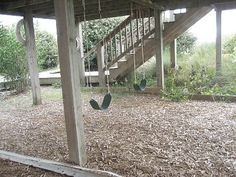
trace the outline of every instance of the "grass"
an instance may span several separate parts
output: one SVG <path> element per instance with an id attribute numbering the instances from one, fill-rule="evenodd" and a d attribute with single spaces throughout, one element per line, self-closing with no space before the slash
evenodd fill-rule
<path id="1" fill-rule="evenodd" d="M 236 95 L 236 60 L 235 62 L 236 55 L 232 54 L 223 54 L 222 63 L 222 74 L 220 77 L 215 75 L 215 43 L 206 43 L 196 47 L 192 54 L 186 54 L 178 55 L 177 59 L 179 68 L 178 72 L 173 73 L 170 68 L 170 57 L 169 50 L 167 47 L 164 53 L 164 63 L 165 77 L 166 89 L 163 94 L 167 96 L 168 95 L 175 100 L 182 99 L 184 94 L 195 94 L 218 95 L 222 95 L 227 96 L 232 95 Z M 148 80 L 148 86 L 156 86 L 155 69 L 155 58 L 152 58 L 144 65 L 137 70 L 138 76 L 145 72 Z"/>

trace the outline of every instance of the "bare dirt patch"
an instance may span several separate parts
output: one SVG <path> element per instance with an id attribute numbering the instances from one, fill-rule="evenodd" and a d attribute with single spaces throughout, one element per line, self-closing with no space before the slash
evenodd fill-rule
<path id="1" fill-rule="evenodd" d="M 212 102 L 200 102 L 192 101 L 180 103 L 176 103 L 160 100 L 157 96 L 143 95 L 119 95 L 113 94 L 113 102 L 109 110 L 103 112 L 93 110 L 88 103 L 91 96 L 89 93 L 84 93 L 84 112 L 86 143 L 88 156 L 88 162 L 87 167 L 111 171 L 126 176 L 232 176 L 236 176 L 236 119 L 234 118 L 236 114 L 236 103 Z M 44 101 L 43 105 L 31 107 L 31 97 L 28 93 L 10 98 L 0 103 L 0 149 L 37 157 L 59 161 L 69 162 L 62 104 L 60 90 L 49 88 L 43 88 Z M 101 93 L 92 95 L 101 99 Z"/>

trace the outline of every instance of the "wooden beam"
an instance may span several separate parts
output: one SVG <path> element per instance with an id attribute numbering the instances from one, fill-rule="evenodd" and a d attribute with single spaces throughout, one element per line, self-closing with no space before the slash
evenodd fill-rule
<path id="1" fill-rule="evenodd" d="M 28 6 L 36 5 L 37 7 L 37 5 L 46 3 L 52 1 L 50 0 L 20 0 L 22 1 L 9 2 L 6 6 L 5 8 L 8 10 L 12 10 L 20 8 L 24 8 Z"/>
<path id="2" fill-rule="evenodd" d="M 85 86 L 85 72 L 84 57 L 83 59 L 84 55 L 83 39 L 82 30 L 82 23 L 77 20 L 75 26 L 76 32 L 77 50 L 77 54 L 79 62 L 80 79 L 80 82 L 82 86 Z"/>
<path id="3" fill-rule="evenodd" d="M 76 47 L 76 42 L 75 25 L 73 0 L 54 0 L 56 18 L 57 28 L 58 43 L 59 55 L 60 67 L 62 83 L 63 98 L 64 102 L 64 111 L 66 127 L 69 152 L 70 160 L 82 166 L 86 163 L 85 141 L 84 136 L 84 125 L 82 113 L 82 101 L 80 88 L 79 65 L 79 60 L 75 57 Z"/>
<path id="4" fill-rule="evenodd" d="M 133 0 L 131 1 L 142 6 L 150 8 L 154 8 L 154 3 L 150 0 Z"/>
<path id="5" fill-rule="evenodd" d="M 24 24 L 26 39 L 26 45 L 28 65 L 29 69 L 31 84 L 32 91 L 33 103 L 34 105 L 38 105 L 42 103 L 41 97 L 40 86 L 38 70 L 37 63 L 35 39 L 35 35 L 33 23 L 33 18 L 32 13 L 28 8 L 26 11 L 25 9 L 24 20 Z"/>
<path id="6" fill-rule="evenodd" d="M 176 44 L 177 40 L 175 38 L 170 44 L 170 54 L 171 68 L 176 69 L 177 69 L 177 42 Z"/>
<path id="7" fill-rule="evenodd" d="M 189 9 L 183 16 L 179 18 L 170 26 L 165 30 L 164 31 L 164 45 L 171 43 L 171 42 L 185 31 L 187 30 L 194 24 L 207 14 L 214 8 L 210 7 L 202 7 L 201 9 L 197 8 Z M 180 24 L 182 25 L 179 25 Z"/>
<path id="8" fill-rule="evenodd" d="M 106 86 L 105 77 L 105 72 L 103 70 L 104 66 L 105 68 L 104 61 L 104 46 L 100 43 L 97 47 L 97 61 L 99 76 L 99 85 L 100 87 L 104 87 Z"/>
<path id="9" fill-rule="evenodd" d="M 236 1 L 227 3 L 222 3 L 214 4 L 214 5 L 217 9 L 226 10 L 236 9 Z"/>
<path id="10" fill-rule="evenodd" d="M 164 85 L 164 72 L 163 55 L 163 35 L 162 30 L 163 32 L 162 12 L 159 9 L 155 8 L 154 10 L 155 26 L 155 40 L 157 48 L 156 49 L 156 68 L 157 82 L 157 86 L 160 90 L 164 90 L 165 86 Z"/>
<path id="11" fill-rule="evenodd" d="M 221 70 L 222 54 L 222 10 L 216 8 L 216 75 L 221 75 Z"/>
<path id="12" fill-rule="evenodd" d="M 99 170 L 87 169 L 89 168 L 84 168 L 77 166 L 64 163 L 56 162 L 49 160 L 42 159 L 33 157 L 26 156 L 10 152 L 0 150 L 0 158 L 6 160 L 8 160 L 19 163 L 29 166 L 31 166 L 45 170 L 46 170 L 64 175 L 72 176 L 77 177 L 122 177 L 118 175 L 113 173 Z"/>
<path id="13" fill-rule="evenodd" d="M 162 7 L 165 9 L 172 9 L 187 8 L 191 8 L 209 6 L 219 3 L 226 3 L 235 2 L 235 0 L 153 0 L 151 1 L 157 5 L 157 6 Z M 146 0 L 142 0 L 140 1 L 144 1 Z"/>

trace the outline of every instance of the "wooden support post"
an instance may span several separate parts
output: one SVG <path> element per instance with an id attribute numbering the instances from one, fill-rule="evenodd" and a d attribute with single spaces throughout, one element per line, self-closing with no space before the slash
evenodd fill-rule
<path id="1" fill-rule="evenodd" d="M 104 69 L 103 71 L 105 65 L 104 64 L 104 47 L 101 43 L 99 46 L 98 44 L 97 51 L 97 61 L 99 76 L 99 85 L 100 87 L 104 87 L 106 86 L 105 79 L 105 74 Z"/>
<path id="2" fill-rule="evenodd" d="M 79 63 L 80 78 L 80 82 L 82 86 L 85 86 L 85 72 L 84 57 L 83 59 L 84 55 L 83 41 L 82 28 L 82 24 L 77 20 L 75 24 L 76 31 L 77 47 L 77 52 Z"/>
<path id="3" fill-rule="evenodd" d="M 40 84 L 38 71 L 37 62 L 36 51 L 35 38 L 35 34 L 34 30 L 33 21 L 32 11 L 28 9 L 25 10 L 24 19 L 24 24 L 26 39 L 26 43 L 27 57 L 29 70 L 31 83 L 32 92 L 33 102 L 34 105 L 38 105 L 42 103 L 41 97 Z"/>
<path id="4" fill-rule="evenodd" d="M 64 106 L 64 113 L 66 126 L 68 146 L 69 150 L 69 154 L 70 160 L 82 166 L 86 163 L 85 141 L 84 138 L 84 125 L 82 113 L 82 101 L 80 87 L 79 67 L 79 60 L 75 57 L 76 47 L 76 35 L 75 30 L 74 7 L 73 0 L 54 0 L 55 12 L 56 19 L 57 25 L 57 32 L 58 42 L 59 56 L 61 75 Z"/>
<path id="5" fill-rule="evenodd" d="M 171 68 L 175 69 L 176 71 L 177 67 L 177 52 L 176 48 L 177 50 L 176 39 L 174 39 L 170 44 L 170 54 Z"/>
<path id="6" fill-rule="evenodd" d="M 156 58 L 157 80 L 157 85 L 158 89 L 163 90 L 164 88 L 164 73 L 163 56 L 163 35 L 162 28 L 163 30 L 162 14 L 161 16 L 162 12 L 160 10 L 155 8 L 154 10 L 155 26 L 155 39 L 157 48 L 156 49 Z"/>
<path id="7" fill-rule="evenodd" d="M 221 75 L 221 71 L 222 59 L 222 9 L 218 8 L 216 8 L 216 29 L 217 27 L 216 32 L 216 75 Z"/>

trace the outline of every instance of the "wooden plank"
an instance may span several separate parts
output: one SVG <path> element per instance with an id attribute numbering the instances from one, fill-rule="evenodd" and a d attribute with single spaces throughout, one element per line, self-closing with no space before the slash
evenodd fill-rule
<path id="1" fill-rule="evenodd" d="M 226 10 L 236 9 L 236 1 L 227 3 L 222 3 L 214 4 L 214 5 L 217 9 Z"/>
<path id="2" fill-rule="evenodd" d="M 39 4 L 43 4 L 52 1 L 50 0 L 22 0 L 20 1 L 10 2 L 6 5 L 6 9 L 9 10 L 17 9 L 18 8 L 22 8 L 28 6 L 36 5 L 37 7 Z"/>
<path id="3" fill-rule="evenodd" d="M 129 49 L 128 48 L 128 39 L 127 32 L 128 34 L 127 27 L 127 26 L 125 26 L 125 50 Z"/>
<path id="4" fill-rule="evenodd" d="M 139 12 L 137 9 L 136 14 L 136 28 L 135 32 L 136 30 L 136 37 L 137 35 L 136 40 L 137 42 L 140 38 L 139 25 Z"/>
<path id="5" fill-rule="evenodd" d="M 156 62 L 157 82 L 157 86 L 160 90 L 164 90 L 164 72 L 163 55 L 163 37 L 162 28 L 163 30 L 162 14 L 161 16 L 162 12 L 158 9 L 154 9 L 155 27 L 155 40 L 157 48 L 156 49 Z"/>
<path id="6" fill-rule="evenodd" d="M 122 53 L 122 29 L 120 28 L 119 34 L 119 38 L 120 50 L 119 55 L 123 54 Z"/>
<path id="7" fill-rule="evenodd" d="M 99 76 L 98 74 L 99 78 L 99 85 L 100 87 L 104 87 L 106 86 L 105 79 L 105 72 L 103 70 L 105 65 L 104 64 L 104 46 L 100 44 L 97 48 L 97 61 Z"/>
<path id="8" fill-rule="evenodd" d="M 129 53 L 133 50 L 133 46 L 135 48 L 139 46 L 142 41 L 141 38 L 140 40 L 132 44 L 132 39 L 131 42 L 131 46 L 129 46 L 127 50 L 120 55 L 108 63 L 107 67 L 109 68 L 110 67 L 117 62 L 122 58 L 128 53 Z M 154 34 L 154 29 L 148 33 L 144 36 L 143 40 L 147 40 L 148 39 L 150 35 Z"/>
<path id="9" fill-rule="evenodd" d="M 217 8 L 216 9 L 216 75 L 221 75 L 222 55 L 222 10 Z"/>
<path id="10" fill-rule="evenodd" d="M 151 9 L 149 9 L 148 23 L 148 28 L 150 32 L 151 30 Z"/>
<path id="11" fill-rule="evenodd" d="M 28 8 L 25 12 L 24 17 L 24 25 L 26 37 L 26 43 L 27 57 L 29 70 L 31 83 L 32 95 L 33 99 L 33 103 L 34 105 L 38 105 L 42 103 L 39 78 L 37 63 L 36 47 L 35 42 L 35 35 L 33 23 L 33 18 L 32 13 Z"/>
<path id="12" fill-rule="evenodd" d="M 152 0 L 153 4 L 155 4 L 164 9 L 168 9 L 170 10 L 184 8 L 196 8 L 200 7 L 209 6 L 219 3 L 226 3 L 235 2 L 235 0 L 202 0 Z M 137 0 L 140 1 L 147 1 L 145 0 Z"/>
<path id="13" fill-rule="evenodd" d="M 166 45 L 170 43 L 171 42 L 185 31 L 187 30 L 194 24 L 207 14 L 212 10 L 212 7 L 205 7 L 201 8 L 197 8 L 189 9 L 186 14 L 182 14 L 184 15 L 178 19 L 171 25 L 166 29 L 164 31 L 164 45 Z"/>
<path id="14" fill-rule="evenodd" d="M 76 33 L 77 48 L 77 52 L 79 63 L 80 79 L 80 81 L 81 85 L 85 86 L 85 72 L 84 57 L 83 59 L 84 55 L 83 39 L 82 30 L 82 23 L 78 21 L 77 21 L 75 25 Z"/>
<path id="15" fill-rule="evenodd" d="M 68 143 L 69 153 L 70 160 L 82 166 L 86 163 L 85 141 L 84 134 L 84 125 L 82 113 L 82 101 L 80 88 L 79 69 L 79 60 L 75 57 L 76 43 L 75 24 L 74 13 L 73 0 L 54 0 L 56 18 L 58 43 L 59 55 L 60 67 L 62 83 L 63 98 L 64 106 L 64 111 Z"/>
<path id="16" fill-rule="evenodd" d="M 114 58 L 118 57 L 117 56 L 117 37 L 115 33 L 114 38 Z"/>
<path id="17" fill-rule="evenodd" d="M 0 150 L 0 158 L 6 160 L 8 160 L 19 163 L 29 166 L 31 166 L 42 169 L 61 174 L 76 177 L 120 177 L 119 175 L 109 172 L 99 170 L 95 170 L 86 168 L 84 168 L 77 166 L 64 163 L 57 162 L 49 160 L 42 159 L 33 157 L 26 156 L 10 152 Z"/>
<path id="18" fill-rule="evenodd" d="M 171 68 L 176 69 L 177 69 L 177 48 L 176 39 L 174 39 L 170 44 L 170 54 Z"/>

